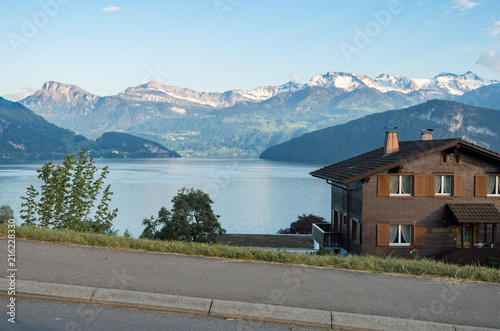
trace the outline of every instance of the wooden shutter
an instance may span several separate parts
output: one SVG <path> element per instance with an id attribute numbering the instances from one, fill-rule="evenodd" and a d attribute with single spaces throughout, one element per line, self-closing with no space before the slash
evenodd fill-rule
<path id="1" fill-rule="evenodd" d="M 435 176 L 431 175 L 427 175 L 426 178 L 426 196 L 434 196 L 435 194 Z"/>
<path id="2" fill-rule="evenodd" d="M 415 225 L 414 228 L 414 245 L 412 246 L 425 246 L 425 235 L 426 229 L 424 225 Z"/>
<path id="3" fill-rule="evenodd" d="M 475 176 L 475 196 L 478 197 L 486 197 L 487 193 L 487 176 L 485 175 L 479 175 Z"/>
<path id="4" fill-rule="evenodd" d="M 389 225 L 387 224 L 378 224 L 377 227 L 377 246 L 389 246 Z"/>
<path id="5" fill-rule="evenodd" d="M 416 175 L 414 176 L 415 180 L 415 196 L 434 196 L 435 185 L 434 180 L 434 176 L 426 175 Z"/>
<path id="6" fill-rule="evenodd" d="M 425 188 L 425 176 L 423 175 L 415 175 L 414 178 L 414 195 L 417 196 L 424 196 L 426 195 Z"/>
<path id="7" fill-rule="evenodd" d="M 453 178 L 453 195 L 456 196 L 462 196 L 463 192 L 463 176 L 459 175 L 455 175 Z"/>
<path id="8" fill-rule="evenodd" d="M 390 194 L 390 175 L 379 175 L 377 176 L 378 180 L 378 196 L 389 196 Z"/>

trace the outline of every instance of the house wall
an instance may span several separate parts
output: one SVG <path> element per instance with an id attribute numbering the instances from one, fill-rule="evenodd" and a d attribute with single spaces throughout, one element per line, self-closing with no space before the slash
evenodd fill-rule
<path id="1" fill-rule="evenodd" d="M 441 164 L 441 153 L 439 152 L 405 164 L 400 173 L 409 173 L 427 175 L 442 172 L 447 172 L 463 176 L 463 193 L 461 197 L 377 197 L 378 176 L 372 176 L 369 182 L 363 184 L 362 195 L 363 199 L 362 216 L 362 254 L 384 255 L 393 252 L 396 256 L 411 257 L 411 252 L 415 248 L 420 256 L 439 256 L 456 249 L 457 225 L 446 205 L 450 203 L 493 203 L 500 211 L 500 199 L 496 198 L 474 197 L 474 190 L 475 186 L 474 176 L 489 173 L 500 173 L 500 166 L 467 154 L 461 154 L 460 164 L 454 164 L 452 154 L 450 154 L 448 164 Z M 425 240 L 425 245 L 418 247 L 377 247 L 377 224 L 388 224 L 390 223 L 408 223 L 424 225 L 426 229 Z M 496 248 L 500 243 L 500 223 L 496 231 Z M 476 231 L 484 237 L 483 226 L 481 224 Z"/>
<path id="2" fill-rule="evenodd" d="M 362 182 L 358 182 L 350 185 L 346 188 L 341 188 L 332 184 L 332 226 L 334 219 L 333 221 L 334 210 L 339 212 L 341 216 L 340 229 L 342 236 L 342 247 L 346 250 L 353 253 L 361 254 L 361 246 L 359 240 L 354 242 L 351 238 L 352 229 L 351 228 L 351 218 L 362 224 L 362 201 L 363 197 L 362 192 Z M 344 225 L 344 216 L 347 216 L 347 221 Z"/>

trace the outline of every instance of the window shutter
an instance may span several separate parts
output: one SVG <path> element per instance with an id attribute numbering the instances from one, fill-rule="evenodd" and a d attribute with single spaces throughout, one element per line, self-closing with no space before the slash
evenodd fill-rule
<path id="1" fill-rule="evenodd" d="M 478 197 L 486 197 L 487 193 L 487 176 L 485 175 L 479 175 L 475 176 L 475 196 Z"/>
<path id="2" fill-rule="evenodd" d="M 378 180 L 378 196 L 389 196 L 390 194 L 390 175 L 379 175 L 377 176 Z"/>
<path id="3" fill-rule="evenodd" d="M 377 246 L 389 246 L 389 225 L 387 224 L 378 224 L 377 227 Z"/>
<path id="4" fill-rule="evenodd" d="M 432 175 L 427 175 L 425 179 L 426 185 L 426 196 L 434 196 L 435 194 L 435 177 Z"/>
<path id="5" fill-rule="evenodd" d="M 453 195 L 456 196 L 462 196 L 463 192 L 463 176 L 457 175 L 455 175 L 453 179 Z"/>
<path id="6" fill-rule="evenodd" d="M 425 235 L 426 229 L 424 225 L 415 225 L 414 228 L 414 246 L 425 246 Z"/>
<path id="7" fill-rule="evenodd" d="M 414 176 L 415 180 L 415 196 L 426 196 L 426 176 L 424 175 L 416 175 Z"/>

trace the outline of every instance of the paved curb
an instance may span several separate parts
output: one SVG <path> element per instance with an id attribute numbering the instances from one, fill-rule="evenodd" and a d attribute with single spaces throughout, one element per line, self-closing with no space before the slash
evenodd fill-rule
<path id="1" fill-rule="evenodd" d="M 24 297 L 95 304 L 101 304 L 124 307 L 142 308 L 165 311 L 219 317 L 225 317 L 259 321 L 340 329 L 389 330 L 427 331 L 442 330 L 446 331 L 493 330 L 488 328 L 483 328 L 387 317 L 326 311 L 320 310 L 252 303 L 181 296 L 134 291 L 110 289 L 20 280 L 16 280 L 15 289 L 16 297 Z M 3 278 L 0 281 L 0 295 L 7 296 L 10 280 Z"/>

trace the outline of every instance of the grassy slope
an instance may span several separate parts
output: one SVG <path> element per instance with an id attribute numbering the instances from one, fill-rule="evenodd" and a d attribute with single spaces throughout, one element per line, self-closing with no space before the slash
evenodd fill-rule
<path id="1" fill-rule="evenodd" d="M 207 256 L 214 257 L 304 265 L 355 270 L 361 270 L 379 273 L 396 273 L 401 274 L 446 277 L 469 280 L 500 283 L 500 270 L 478 266 L 459 266 L 426 259 L 418 260 L 412 260 L 389 257 L 385 258 L 370 256 L 355 256 L 347 258 L 333 256 L 300 254 L 281 251 L 277 252 L 268 250 L 239 248 L 221 245 L 175 242 L 168 242 L 140 239 L 130 239 L 122 237 L 109 236 L 90 233 L 84 233 L 65 230 L 53 230 L 22 226 L 16 228 L 16 238 L 53 242 L 67 243 L 94 246 L 110 247 L 124 249 Z M 0 237 L 7 237 L 7 224 L 0 224 Z"/>

